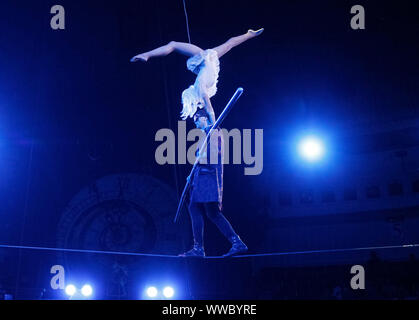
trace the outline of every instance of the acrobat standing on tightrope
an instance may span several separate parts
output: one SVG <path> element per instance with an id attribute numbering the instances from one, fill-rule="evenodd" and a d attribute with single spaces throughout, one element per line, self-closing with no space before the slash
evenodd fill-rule
<path id="1" fill-rule="evenodd" d="M 193 248 L 179 256 L 186 257 L 205 257 L 203 238 L 204 226 L 204 213 L 214 223 L 227 239 L 231 242 L 232 246 L 228 253 L 222 256 L 227 257 L 248 251 L 247 247 L 240 238 L 222 212 L 223 174 L 223 167 L 224 145 L 221 130 L 217 128 L 213 133 L 207 147 L 202 150 L 198 149 L 196 154 L 198 159 L 202 159 L 194 172 L 194 176 L 187 179 L 192 179 L 192 187 L 190 195 L 190 202 L 188 207 L 191 220 L 194 242 Z M 261 34 L 264 29 L 250 30 L 245 34 L 231 38 L 221 45 L 212 49 L 204 50 L 192 44 L 172 41 L 165 45 L 150 51 L 134 56 L 130 62 L 145 61 L 154 57 L 165 56 L 174 51 L 190 57 L 187 61 L 187 69 L 191 71 L 197 75 L 195 83 L 183 91 L 182 96 L 183 108 L 181 114 L 181 119 L 193 118 L 196 127 L 208 134 L 216 120 L 210 98 L 216 94 L 219 71 L 219 59 L 230 50 L 240 44 Z"/>

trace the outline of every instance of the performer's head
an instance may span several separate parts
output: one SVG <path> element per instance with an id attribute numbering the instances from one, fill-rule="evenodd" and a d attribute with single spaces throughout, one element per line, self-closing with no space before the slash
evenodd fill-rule
<path id="1" fill-rule="evenodd" d="M 207 112 L 203 109 L 198 109 L 196 113 L 194 114 L 193 119 L 195 124 L 197 128 L 203 130 L 209 126 L 208 121 L 208 116 Z"/>

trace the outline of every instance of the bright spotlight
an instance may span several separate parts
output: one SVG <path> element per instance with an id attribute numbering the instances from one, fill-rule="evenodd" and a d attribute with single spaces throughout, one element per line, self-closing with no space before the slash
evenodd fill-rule
<path id="1" fill-rule="evenodd" d="M 315 137 L 305 137 L 299 144 L 298 148 L 300 155 L 309 161 L 313 161 L 317 160 L 323 156 L 324 152 L 324 147 L 323 142 L 319 139 Z"/>
<path id="2" fill-rule="evenodd" d="M 174 293 L 174 289 L 171 287 L 165 287 L 163 290 L 163 295 L 167 298 L 169 298 L 173 297 Z"/>
<path id="3" fill-rule="evenodd" d="M 155 287 L 149 287 L 146 291 L 148 296 L 151 298 L 153 298 L 157 296 L 158 292 L 157 288 Z"/>
<path id="4" fill-rule="evenodd" d="M 70 296 L 73 296 L 76 292 L 76 287 L 74 285 L 70 284 L 71 285 L 67 285 L 65 289 L 66 294 Z"/>
<path id="5" fill-rule="evenodd" d="M 87 297 L 92 295 L 93 290 L 91 286 L 87 284 L 82 287 L 81 292 L 83 295 L 83 296 Z"/>

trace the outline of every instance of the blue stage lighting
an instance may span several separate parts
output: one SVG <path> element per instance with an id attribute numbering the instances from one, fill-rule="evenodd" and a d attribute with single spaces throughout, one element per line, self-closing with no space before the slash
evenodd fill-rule
<path id="1" fill-rule="evenodd" d="M 71 284 L 69 285 L 67 285 L 65 289 L 66 294 L 70 296 L 73 296 L 76 292 L 77 290 L 75 286 Z"/>
<path id="2" fill-rule="evenodd" d="M 166 298 L 170 298 L 173 297 L 174 293 L 174 289 L 173 288 L 168 286 L 169 287 L 165 287 L 163 290 L 163 294 Z"/>
<path id="3" fill-rule="evenodd" d="M 147 288 L 146 292 L 148 296 L 148 297 L 153 298 L 157 296 L 158 292 L 157 288 L 155 287 L 151 287 Z"/>
<path id="4" fill-rule="evenodd" d="M 87 284 L 82 287 L 81 292 L 84 295 L 82 296 L 88 297 L 92 295 L 93 291 L 92 287 L 89 285 Z"/>
<path id="5" fill-rule="evenodd" d="M 309 161 L 314 161 L 318 160 L 323 156 L 325 152 L 325 148 L 323 142 L 319 139 L 313 136 L 309 136 L 301 140 L 298 146 L 298 150 L 300 155 L 304 158 Z"/>

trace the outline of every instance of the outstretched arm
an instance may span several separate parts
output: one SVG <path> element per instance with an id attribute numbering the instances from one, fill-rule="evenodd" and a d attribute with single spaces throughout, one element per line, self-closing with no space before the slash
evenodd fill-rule
<path id="1" fill-rule="evenodd" d="M 209 125 L 211 125 L 215 124 L 216 120 L 215 117 L 215 113 L 210 100 L 209 96 L 206 93 L 203 98 L 205 106 L 204 107 L 204 108 L 208 115 Z"/>

